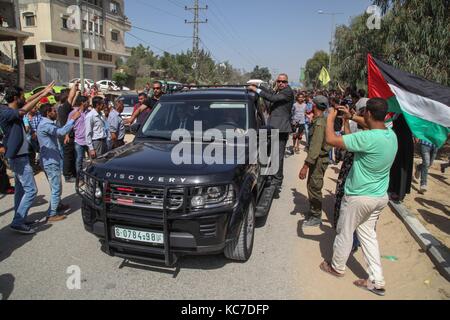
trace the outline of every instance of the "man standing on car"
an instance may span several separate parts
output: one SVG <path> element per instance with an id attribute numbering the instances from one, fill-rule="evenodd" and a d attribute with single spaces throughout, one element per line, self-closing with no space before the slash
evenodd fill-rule
<path id="1" fill-rule="evenodd" d="M 331 148 L 326 142 L 326 138 L 325 134 L 326 130 L 327 120 L 324 113 L 329 107 L 329 102 L 327 98 L 320 95 L 313 99 L 314 107 L 313 105 L 314 118 L 311 130 L 311 139 L 307 157 L 304 165 L 300 172 L 299 177 L 301 180 L 305 180 L 308 176 L 307 185 L 310 208 L 309 215 L 303 225 L 305 227 L 319 227 L 322 223 L 322 190 L 324 182 L 324 176 L 329 164 L 329 153 Z"/>
<path id="2" fill-rule="evenodd" d="M 261 86 L 258 88 L 254 85 L 249 85 L 249 90 L 257 93 L 265 100 L 271 103 L 268 111 L 270 115 L 268 121 L 268 125 L 270 129 L 279 130 L 279 149 L 278 153 L 279 161 L 279 170 L 272 178 L 272 185 L 281 188 L 283 183 L 284 175 L 283 171 L 286 146 L 292 129 L 291 126 L 291 110 L 295 99 L 293 91 L 289 85 L 288 76 L 285 74 L 280 74 L 277 79 L 277 84 L 275 90 L 271 91 Z"/>

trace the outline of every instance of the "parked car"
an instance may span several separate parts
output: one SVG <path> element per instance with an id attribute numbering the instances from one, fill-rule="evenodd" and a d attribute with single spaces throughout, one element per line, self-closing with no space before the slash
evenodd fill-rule
<path id="1" fill-rule="evenodd" d="M 241 133 L 266 128 L 265 120 L 258 110 L 256 95 L 242 88 L 229 89 L 204 89 L 183 93 L 164 95 L 139 130 L 134 142 L 112 151 L 88 164 L 77 180 L 76 189 L 82 200 L 82 218 L 86 230 L 99 238 L 103 249 L 108 255 L 138 260 L 161 263 L 171 266 L 176 263 L 178 257 L 185 255 L 203 255 L 223 253 L 227 258 L 238 261 L 247 261 L 252 255 L 256 223 L 262 227 L 271 207 L 275 189 L 270 183 L 263 164 L 237 160 L 239 156 L 234 152 L 232 162 L 207 164 L 174 163 L 172 156 L 181 141 L 171 139 L 173 130 L 180 128 L 191 129 L 196 121 L 204 121 L 203 130 L 214 129 L 223 133 L 233 129 Z M 241 156 L 254 155 L 257 150 L 250 141 L 244 140 L 243 144 L 232 142 L 225 144 L 215 141 L 221 146 L 241 148 Z M 210 147 L 211 141 L 205 138 L 186 154 L 189 159 Z"/>
<path id="2" fill-rule="evenodd" d="M 121 114 L 122 119 L 130 119 L 133 114 L 134 107 L 138 102 L 138 95 L 136 94 L 126 94 L 119 96 L 118 99 L 123 99 L 124 101 L 124 110 Z M 130 132 L 130 126 L 126 125 L 126 130 Z"/>
<path id="3" fill-rule="evenodd" d="M 95 83 L 92 79 L 86 79 L 85 77 L 84 82 L 85 80 L 85 84 L 84 86 L 85 90 L 89 90 Z M 80 78 L 76 78 L 69 81 L 69 88 L 72 88 L 75 84 L 77 82 L 81 80 Z"/>
<path id="4" fill-rule="evenodd" d="M 40 86 L 35 88 L 31 91 L 26 93 L 25 94 L 24 96 L 26 100 L 35 94 L 38 93 L 42 91 L 47 87 L 45 86 Z M 53 93 L 55 94 L 59 94 L 66 90 L 69 90 L 69 88 L 65 86 L 54 86 L 53 89 Z M 56 99 L 54 95 L 51 95 L 47 97 L 50 103 L 52 104 L 56 104 Z"/>
<path id="5" fill-rule="evenodd" d="M 130 88 L 126 87 L 125 86 L 121 88 L 116 82 L 109 80 L 101 80 L 96 83 L 101 91 L 130 91 Z"/>

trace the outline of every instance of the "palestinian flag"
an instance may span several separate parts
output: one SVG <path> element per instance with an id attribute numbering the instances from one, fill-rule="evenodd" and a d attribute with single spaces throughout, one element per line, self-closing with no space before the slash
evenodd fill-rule
<path id="1" fill-rule="evenodd" d="M 373 57 L 369 53 L 368 58 L 368 79 L 369 97 L 372 98 L 378 97 L 386 99 L 389 105 L 389 112 L 403 114 L 414 136 L 419 139 L 430 142 L 440 148 L 444 145 L 450 132 L 450 88 L 424 79 L 397 69 Z"/>

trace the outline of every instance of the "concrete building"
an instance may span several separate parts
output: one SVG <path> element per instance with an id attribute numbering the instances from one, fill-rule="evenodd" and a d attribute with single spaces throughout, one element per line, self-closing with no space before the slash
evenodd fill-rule
<path id="1" fill-rule="evenodd" d="M 33 35 L 31 33 L 23 32 L 21 30 L 18 0 L 0 0 L 0 63 L 2 67 L 0 71 L 0 82 L 4 81 L 6 85 L 19 85 L 24 87 L 25 83 L 25 77 L 23 43 L 28 37 Z M 11 68 L 5 68 L 9 66 Z"/>
<path id="2" fill-rule="evenodd" d="M 73 27 L 77 20 L 77 13 L 72 6 L 76 5 L 76 0 L 19 0 L 20 8 L 20 15 L 23 31 L 31 32 L 35 35 L 28 38 L 24 45 L 24 52 L 27 75 L 39 79 L 43 84 L 55 79 L 60 84 L 66 83 L 72 79 L 80 77 L 79 58 L 79 51 L 80 37 L 79 30 Z M 82 0 L 82 21 L 84 52 L 84 62 L 85 78 L 92 79 L 96 81 L 103 79 L 111 79 L 115 68 L 117 59 L 131 55 L 125 46 L 125 33 L 131 29 L 131 24 L 124 13 L 124 0 Z"/>

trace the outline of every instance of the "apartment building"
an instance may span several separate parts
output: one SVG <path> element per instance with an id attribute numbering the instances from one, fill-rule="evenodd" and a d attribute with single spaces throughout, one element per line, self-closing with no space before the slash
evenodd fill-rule
<path id="1" fill-rule="evenodd" d="M 0 0 L 0 63 L 2 67 L 0 71 L 0 82 L 10 85 L 17 84 L 23 87 L 25 84 L 25 74 L 23 56 L 23 43 L 26 38 L 33 35 L 32 34 L 21 31 L 18 0 Z M 3 70 L 6 66 L 11 66 L 11 70 Z"/>
<path id="2" fill-rule="evenodd" d="M 55 79 L 59 83 L 66 83 L 72 79 L 80 76 L 79 56 L 80 34 L 78 29 L 72 27 L 76 20 L 72 6 L 76 5 L 76 0 L 19 0 L 21 22 L 23 31 L 32 32 L 34 36 L 29 37 L 24 44 L 24 53 L 27 75 L 39 79 L 43 84 Z M 82 2 L 82 23 L 84 52 L 83 53 L 85 78 L 96 80 L 111 79 L 117 59 L 131 55 L 125 46 L 125 33 L 131 29 L 131 24 L 124 13 L 124 0 L 87 0 Z"/>

